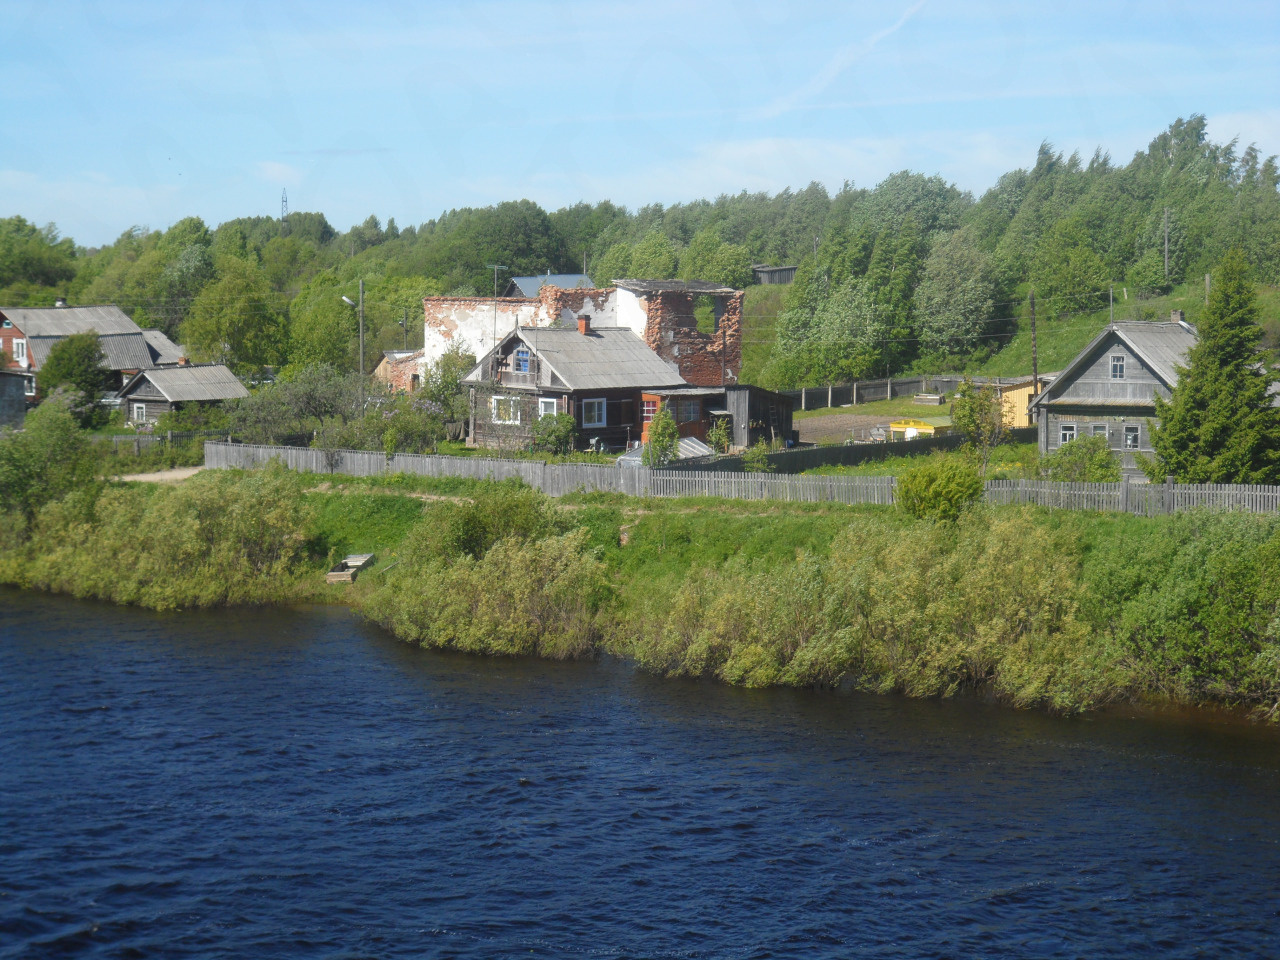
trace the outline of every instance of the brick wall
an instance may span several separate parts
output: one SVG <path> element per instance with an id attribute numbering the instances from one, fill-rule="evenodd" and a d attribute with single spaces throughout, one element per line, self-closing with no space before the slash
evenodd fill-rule
<path id="1" fill-rule="evenodd" d="M 420 385 L 423 368 L 423 355 L 421 350 L 410 355 L 397 359 L 385 356 L 375 370 L 373 376 L 386 384 L 392 391 L 408 393 L 415 392 Z"/>
<path id="2" fill-rule="evenodd" d="M 694 310 L 694 295 L 678 292 L 660 292 L 647 295 L 640 300 L 648 316 L 645 333 L 646 343 L 660 356 L 677 364 L 682 377 L 690 383 L 699 386 L 716 386 L 736 383 L 741 364 L 741 325 L 744 292 L 716 297 L 718 328 L 715 333 L 698 332 Z"/>

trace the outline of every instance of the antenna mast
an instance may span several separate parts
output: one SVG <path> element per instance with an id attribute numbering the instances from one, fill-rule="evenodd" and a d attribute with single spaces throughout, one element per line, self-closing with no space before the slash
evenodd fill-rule
<path id="1" fill-rule="evenodd" d="M 281 237 L 287 233 L 288 225 L 287 219 L 288 213 L 287 188 L 283 188 L 281 202 Z"/>

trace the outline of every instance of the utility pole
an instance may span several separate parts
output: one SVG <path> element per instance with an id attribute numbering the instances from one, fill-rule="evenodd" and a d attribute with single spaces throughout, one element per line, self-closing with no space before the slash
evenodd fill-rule
<path id="1" fill-rule="evenodd" d="M 359 296 L 358 309 L 359 331 L 359 354 L 360 372 L 362 379 L 365 373 L 364 327 L 364 282 L 362 278 L 359 282 Z"/>
<path id="2" fill-rule="evenodd" d="M 1109 322 L 1114 325 L 1114 303 L 1113 286 L 1109 286 Z"/>
<path id="3" fill-rule="evenodd" d="M 406 305 L 403 309 L 404 313 L 402 323 L 401 321 L 403 337 L 403 349 L 407 352 L 407 335 L 408 313 L 408 309 Z"/>
<path id="4" fill-rule="evenodd" d="M 1032 352 L 1033 374 L 1033 397 L 1038 396 L 1039 391 L 1038 376 L 1038 359 L 1036 329 L 1036 318 L 1034 289 L 1030 293 L 1030 309 Z"/>
<path id="5" fill-rule="evenodd" d="M 1164 211 L 1164 277 L 1167 282 L 1169 276 L 1169 245 L 1168 222 L 1169 209 L 1165 206 Z"/>
<path id="6" fill-rule="evenodd" d="M 1205 304 L 1208 305 L 1209 301 L 1211 281 L 1211 274 L 1207 273 L 1205 275 Z"/>

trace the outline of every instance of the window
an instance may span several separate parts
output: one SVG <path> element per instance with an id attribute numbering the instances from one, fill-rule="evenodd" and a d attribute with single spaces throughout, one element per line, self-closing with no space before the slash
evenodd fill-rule
<path id="1" fill-rule="evenodd" d="M 606 425 L 606 401 L 603 397 L 595 399 L 587 399 L 582 401 L 582 424 L 583 428 L 594 427 L 602 427 Z"/>
<path id="2" fill-rule="evenodd" d="M 8 318 L 4 318 L 0 326 L 7 329 L 12 327 L 12 323 Z"/>
<path id="3" fill-rule="evenodd" d="M 1140 443 L 1140 427 L 1137 425 L 1126 425 L 1124 429 L 1124 449 L 1129 450 L 1135 450 L 1139 449 Z"/>
<path id="4" fill-rule="evenodd" d="M 1121 355 L 1112 355 L 1110 359 L 1111 379 L 1116 379 L 1121 380 L 1125 378 L 1125 356 Z"/>
<path id="5" fill-rule="evenodd" d="M 1091 428 L 1091 432 L 1093 436 L 1100 436 L 1104 438 L 1108 437 L 1108 429 L 1106 424 L 1094 423 Z"/>
<path id="6" fill-rule="evenodd" d="M 520 412 L 519 401 L 518 397 L 494 396 L 491 400 L 491 418 L 494 423 L 503 424 L 518 424 L 520 420 Z"/>
<path id="7" fill-rule="evenodd" d="M 37 391 L 37 383 L 35 377 L 25 377 L 25 392 L 27 396 L 35 396 Z"/>
<path id="8" fill-rule="evenodd" d="M 1076 439 L 1077 433 L 1077 425 L 1074 423 L 1060 423 L 1060 445 L 1064 445 Z"/>
<path id="9" fill-rule="evenodd" d="M 25 339 L 13 339 L 14 351 L 14 360 L 20 363 L 25 363 L 27 358 L 27 347 Z"/>
<path id="10" fill-rule="evenodd" d="M 557 414 L 557 400 L 553 397 L 541 397 L 538 402 L 539 404 L 539 417 Z"/>
<path id="11" fill-rule="evenodd" d="M 132 406 L 133 413 L 132 417 L 133 421 L 141 423 L 146 421 L 146 407 L 145 403 L 134 403 Z"/>
<path id="12" fill-rule="evenodd" d="M 655 400 L 645 399 L 643 402 L 643 423 L 650 423 L 656 414 L 659 401 Z"/>
<path id="13" fill-rule="evenodd" d="M 677 421 L 683 423 L 696 421 L 700 419 L 700 402 L 697 400 L 679 400 L 677 410 L 678 414 Z"/>
<path id="14" fill-rule="evenodd" d="M 530 359 L 530 351 L 525 347 L 518 347 L 514 353 L 513 366 L 514 373 L 529 373 L 531 364 Z"/>

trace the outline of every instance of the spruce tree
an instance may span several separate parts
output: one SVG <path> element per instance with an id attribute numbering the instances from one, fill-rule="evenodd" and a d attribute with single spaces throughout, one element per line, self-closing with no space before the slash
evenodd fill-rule
<path id="1" fill-rule="evenodd" d="M 1254 291 L 1243 254 L 1233 249 L 1223 260 L 1213 277 L 1209 302 L 1198 326 L 1198 342 L 1190 351 L 1186 368 L 1179 368 L 1179 380 L 1168 402 L 1156 396 L 1156 413 L 1161 425 L 1151 436 L 1155 457 L 1150 470 L 1155 480 L 1170 474 L 1183 483 L 1280 483 L 1280 410 L 1272 406 L 1268 391 L 1271 377 L 1257 349 L 1262 336 Z"/>

